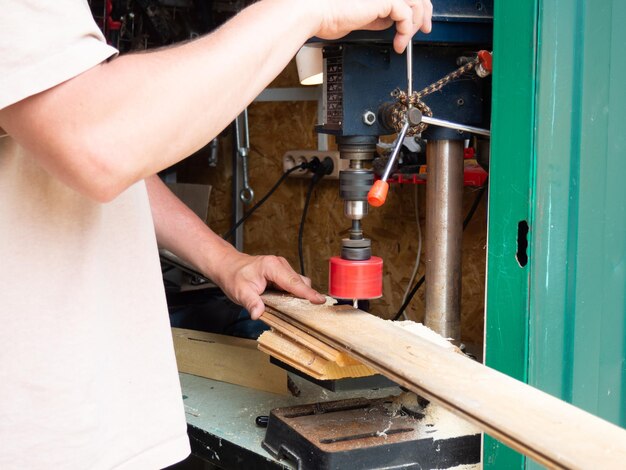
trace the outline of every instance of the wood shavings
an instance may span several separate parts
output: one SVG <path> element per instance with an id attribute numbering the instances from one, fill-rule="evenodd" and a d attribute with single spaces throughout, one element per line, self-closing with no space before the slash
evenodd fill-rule
<path id="1" fill-rule="evenodd" d="M 411 321 L 395 321 L 394 324 L 401 327 L 406 331 L 419 336 L 431 342 L 447 349 L 458 350 L 458 348 L 440 335 L 423 324 Z"/>

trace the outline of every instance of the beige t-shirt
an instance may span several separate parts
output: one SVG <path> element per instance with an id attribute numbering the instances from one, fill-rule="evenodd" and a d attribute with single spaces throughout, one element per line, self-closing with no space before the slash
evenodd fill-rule
<path id="1" fill-rule="evenodd" d="M 184 458 L 190 450 L 167 313 L 148 198 L 144 183 L 137 183 L 111 202 L 104 205 L 87 199 L 49 175 L 11 136 L 0 137 L 0 469 L 77 468 L 161 468 Z M 117 53 L 105 44 L 84 0 L 5 0 L 0 17 L 0 109 L 73 77 Z"/>

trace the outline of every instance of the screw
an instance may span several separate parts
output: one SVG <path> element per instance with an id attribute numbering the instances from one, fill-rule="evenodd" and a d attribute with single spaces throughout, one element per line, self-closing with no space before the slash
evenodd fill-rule
<path id="1" fill-rule="evenodd" d="M 376 121 L 376 114 L 369 110 L 363 114 L 363 121 L 365 125 L 372 126 Z"/>

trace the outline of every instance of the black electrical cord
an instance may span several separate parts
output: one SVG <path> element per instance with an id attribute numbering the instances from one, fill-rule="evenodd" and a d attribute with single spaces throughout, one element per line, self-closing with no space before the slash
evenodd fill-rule
<path id="1" fill-rule="evenodd" d="M 308 187 L 300 224 L 298 234 L 298 253 L 300 268 L 300 274 L 305 276 L 305 272 L 303 252 L 303 241 L 304 227 L 308 210 L 313 192 L 315 186 L 320 179 L 314 176 L 311 180 Z"/>
<path id="2" fill-rule="evenodd" d="M 488 186 L 488 179 L 486 179 L 483 185 L 480 189 L 465 218 L 463 222 L 463 231 L 468 226 L 474 215 L 483 197 L 487 190 Z"/>
<path id="3" fill-rule="evenodd" d="M 319 181 L 326 175 L 331 174 L 334 168 L 334 162 L 330 157 L 326 157 L 321 163 L 316 157 L 311 162 L 309 167 L 314 173 L 308 187 L 298 234 L 298 252 L 300 267 L 300 274 L 305 276 L 305 272 L 303 250 L 303 239 L 305 222 L 314 188 Z"/>
<path id="4" fill-rule="evenodd" d="M 479 191 L 463 222 L 463 231 L 468 226 L 474 215 L 488 187 L 488 180 L 485 180 L 484 184 Z M 416 293 L 426 280 L 425 275 L 423 275 L 416 283 L 408 295 L 406 299 L 392 320 L 397 321 L 401 317 Z"/>
<path id="5" fill-rule="evenodd" d="M 268 198 L 272 195 L 288 176 L 293 172 L 301 169 L 308 168 L 309 165 L 306 162 L 291 168 L 281 175 L 279 179 L 274 185 L 249 211 L 244 214 L 244 216 L 235 223 L 232 228 L 227 231 L 222 237 L 222 238 L 226 240 L 230 239 L 240 225 L 252 215 L 261 205 L 265 203 Z"/>

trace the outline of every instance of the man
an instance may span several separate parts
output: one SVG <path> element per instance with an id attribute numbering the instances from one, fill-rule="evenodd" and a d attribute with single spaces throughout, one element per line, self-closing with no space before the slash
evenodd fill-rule
<path id="1" fill-rule="evenodd" d="M 116 51 L 104 43 L 84 0 L 7 0 L 0 21 L 0 133 L 0 224 L 2 328 L 0 352 L 0 468 L 159 468 L 185 458 L 189 449 L 156 249 L 158 243 L 196 266 L 257 319 L 264 310 L 260 295 L 269 283 L 316 303 L 325 300 L 280 257 L 243 255 L 213 233 L 152 175 L 201 148 L 226 125 L 279 73 L 309 36 L 336 39 L 355 29 L 384 29 L 396 22 L 395 50 L 400 53 L 417 30 L 429 31 L 432 8 L 429 0 L 263 0 L 251 6 L 211 35 L 176 47 L 114 58 Z"/>

